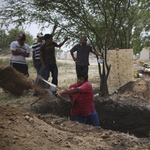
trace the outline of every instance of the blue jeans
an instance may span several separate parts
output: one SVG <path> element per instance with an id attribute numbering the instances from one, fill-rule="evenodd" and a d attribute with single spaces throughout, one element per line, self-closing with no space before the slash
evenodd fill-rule
<path id="1" fill-rule="evenodd" d="M 39 75 L 43 77 L 44 73 L 43 67 L 41 61 L 39 59 L 35 59 L 34 63 L 35 63 L 36 66 L 35 67 L 37 74 L 37 76 Z M 38 77 L 37 77 L 35 81 L 37 85 L 42 86 L 40 87 L 44 87 L 44 82 L 38 79 Z M 36 90 L 34 88 L 34 94 L 37 94 Z"/>
<path id="2" fill-rule="evenodd" d="M 52 75 L 52 83 L 56 85 L 57 87 L 58 81 L 58 69 L 56 64 L 46 64 L 46 69 L 44 73 L 44 79 L 47 80 L 48 80 L 48 79 L 50 75 L 50 71 Z"/>
<path id="3" fill-rule="evenodd" d="M 36 68 L 37 75 L 39 75 L 43 76 L 44 72 L 41 61 L 40 60 L 36 60 L 34 61 L 36 66 L 35 68 Z"/>
<path id="4" fill-rule="evenodd" d="M 96 113 L 96 109 L 91 115 L 84 117 L 86 116 L 76 116 L 75 115 L 74 120 L 79 122 L 80 123 L 88 124 L 91 125 L 96 126 L 100 126 L 100 124 L 97 112 Z"/>

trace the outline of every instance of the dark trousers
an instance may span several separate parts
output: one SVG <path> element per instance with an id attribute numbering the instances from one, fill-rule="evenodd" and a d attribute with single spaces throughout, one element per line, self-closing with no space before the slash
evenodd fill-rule
<path id="1" fill-rule="evenodd" d="M 46 69 L 44 73 L 44 79 L 47 80 L 48 80 L 48 79 L 50 75 L 50 71 L 52 75 L 52 83 L 56 85 L 57 87 L 58 81 L 58 69 L 56 64 L 46 64 Z"/>
<path id="2" fill-rule="evenodd" d="M 77 78 L 80 72 L 84 72 L 88 74 L 88 66 L 89 65 L 85 66 L 76 65 L 76 68 Z"/>
<path id="3" fill-rule="evenodd" d="M 26 76 L 28 77 L 29 76 L 28 69 L 28 65 L 26 64 L 12 63 L 9 64 L 18 71 L 22 73 Z"/>

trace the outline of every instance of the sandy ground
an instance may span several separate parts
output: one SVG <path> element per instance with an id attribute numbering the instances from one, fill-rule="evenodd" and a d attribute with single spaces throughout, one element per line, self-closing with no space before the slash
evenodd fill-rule
<path id="1" fill-rule="evenodd" d="M 116 132 L 109 130 L 105 130 L 99 127 L 94 127 L 87 125 L 79 124 L 79 123 L 60 118 L 59 121 L 58 117 L 56 122 L 49 122 L 47 123 L 38 118 L 33 114 L 25 111 L 21 109 L 7 106 L 0 105 L 0 149 L 3 150 L 43 150 L 62 149 L 66 150 L 67 149 L 77 150 L 78 149 L 82 150 L 86 149 L 91 150 L 91 149 L 100 150 L 124 150 L 128 149 L 141 150 L 141 149 L 146 150 L 150 149 L 150 141 L 147 139 L 140 139 L 133 136 L 130 136 L 127 134 Z M 52 117 L 55 118 L 55 116 Z"/>
<path id="2" fill-rule="evenodd" d="M 8 105 L 0 105 L 0 149 L 3 150 L 52 150 L 61 149 L 84 150 L 86 149 L 91 150 L 146 150 L 150 149 L 150 138 L 137 138 L 136 136 L 127 134 L 117 131 L 113 131 L 109 129 L 104 129 L 101 127 L 95 127 L 78 123 L 74 121 L 72 121 L 67 117 L 61 117 L 57 115 L 51 114 L 37 114 L 28 107 L 26 110 L 18 107 L 12 107 Z M 149 93 L 150 78 L 148 74 L 143 74 L 143 77 L 135 81 L 128 84 L 120 89 L 118 94 L 111 95 L 110 97 L 105 98 L 101 98 L 98 96 L 93 97 L 96 103 L 102 101 L 106 103 L 107 99 L 110 103 L 110 99 L 117 103 L 126 104 L 131 106 L 130 100 L 127 104 L 127 99 L 132 98 L 132 104 L 134 103 L 136 105 L 145 103 L 150 104 Z M 27 101 L 27 99 L 33 99 L 33 96 L 30 91 L 25 93 L 22 97 L 22 103 Z M 55 106 L 57 110 L 55 111 L 61 112 L 57 106 L 61 105 L 59 100 L 53 103 L 53 107 Z M 0 92 L 0 94 L 6 96 L 7 93 Z M 136 65 L 135 70 L 136 71 L 139 69 Z M 105 114 L 105 118 L 107 118 L 107 114 Z M 116 105 L 110 104 L 114 107 Z M 136 100 L 138 96 L 138 101 Z"/>

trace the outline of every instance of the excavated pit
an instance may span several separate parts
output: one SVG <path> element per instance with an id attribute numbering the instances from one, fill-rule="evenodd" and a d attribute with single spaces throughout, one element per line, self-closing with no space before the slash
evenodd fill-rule
<path id="1" fill-rule="evenodd" d="M 145 102 L 138 103 L 139 102 L 137 102 L 132 104 L 128 102 L 122 103 L 122 101 L 118 100 L 116 101 L 112 99 L 108 98 L 100 99 L 99 97 L 95 97 L 94 100 L 95 105 L 99 118 L 100 122 L 100 126 L 105 129 L 109 129 L 126 133 L 133 135 L 137 137 L 149 137 L 150 125 L 150 111 L 148 108 L 149 104 Z M 33 106 L 32 105 L 32 109 L 35 113 L 46 114 L 50 114 L 48 113 L 62 117 L 66 117 L 72 120 L 73 120 L 73 118 L 70 114 L 70 112 L 71 108 L 70 103 L 59 100 L 54 100 L 56 101 L 48 101 L 44 103 L 39 103 Z M 131 102 L 134 99 L 130 99 Z M 138 106 L 137 103 L 139 104 Z"/>
<path id="2" fill-rule="evenodd" d="M 132 134 L 138 137 L 149 137 L 150 125 L 150 102 L 149 104 L 150 97 L 149 93 L 150 89 L 149 90 L 150 84 L 150 74 L 144 73 L 143 72 L 143 77 L 135 82 L 130 82 L 119 90 L 119 93 L 116 97 L 118 98 L 109 97 L 101 98 L 99 96 L 95 97 L 94 98 L 95 107 L 99 117 L 101 127 L 105 129 L 109 129 L 126 133 Z M 0 68 L 0 78 L 1 76 L 0 84 L 3 89 L 15 95 L 22 95 L 22 93 L 26 90 L 33 88 L 32 82 L 31 82 L 20 73 L 15 70 L 11 67 L 10 66 L 5 68 Z M 31 108 L 35 113 L 46 114 L 53 114 L 62 117 L 66 117 L 72 120 L 73 120 L 73 118 L 70 114 L 71 107 L 69 103 L 59 100 L 55 99 L 57 100 L 50 100 L 34 104 Z M 122 95 L 122 97 L 120 96 L 118 95 Z"/>

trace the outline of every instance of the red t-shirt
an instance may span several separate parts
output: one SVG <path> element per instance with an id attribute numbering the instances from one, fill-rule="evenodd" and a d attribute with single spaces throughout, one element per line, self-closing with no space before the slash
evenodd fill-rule
<path id="1" fill-rule="evenodd" d="M 69 86 L 71 87 L 68 88 L 77 88 L 77 87 L 81 89 L 82 92 L 81 93 L 73 94 L 69 95 L 69 97 L 73 99 L 74 103 L 74 104 L 71 109 L 71 115 L 74 116 L 89 116 L 93 111 L 94 113 L 95 108 L 93 100 L 93 90 L 92 86 L 90 82 L 85 82 L 84 84 L 78 87 L 77 84 L 78 83 L 75 83 Z"/>

